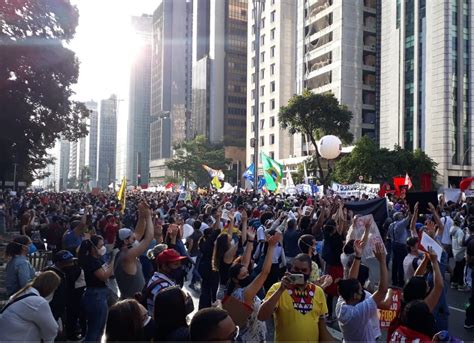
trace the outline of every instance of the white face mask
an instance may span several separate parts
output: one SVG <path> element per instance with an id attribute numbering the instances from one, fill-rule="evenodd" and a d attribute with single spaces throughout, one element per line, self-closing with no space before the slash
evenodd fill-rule
<path id="1" fill-rule="evenodd" d="M 132 248 L 137 247 L 140 243 L 136 240 L 135 240 L 131 245 Z"/>
<path id="2" fill-rule="evenodd" d="M 51 302 L 54 296 L 55 292 L 52 293 L 45 297 L 43 298 L 49 302 Z"/>
<path id="3" fill-rule="evenodd" d="M 99 249 L 98 248 L 98 252 L 99 256 L 104 256 L 106 253 L 106 248 L 107 247 L 103 246 Z"/>

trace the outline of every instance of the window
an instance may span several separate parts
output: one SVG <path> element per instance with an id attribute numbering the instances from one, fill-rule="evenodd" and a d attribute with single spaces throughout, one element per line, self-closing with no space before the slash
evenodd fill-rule
<path id="1" fill-rule="evenodd" d="M 274 134 L 271 134 L 269 140 L 269 144 L 272 145 L 275 143 L 275 138 Z"/>
<path id="2" fill-rule="evenodd" d="M 253 121 L 251 124 L 251 132 L 254 132 L 255 130 L 255 124 Z"/>
<path id="3" fill-rule="evenodd" d="M 261 37 L 261 44 L 259 45 L 264 46 L 265 42 L 265 35 L 264 33 Z"/>
<path id="4" fill-rule="evenodd" d="M 270 55 L 272 58 L 275 57 L 275 46 L 272 46 L 270 51 Z"/>
<path id="5" fill-rule="evenodd" d="M 273 63 L 272 65 L 271 63 L 270 70 L 271 75 L 274 75 L 275 73 L 275 64 Z"/>
<path id="6" fill-rule="evenodd" d="M 265 52 L 261 52 L 261 57 L 260 55 L 261 62 L 264 62 L 265 60 Z"/>
<path id="7" fill-rule="evenodd" d="M 255 106 L 252 106 L 251 111 L 253 117 L 255 114 Z"/>
<path id="8" fill-rule="evenodd" d="M 276 11 L 275 10 L 271 12 L 271 21 L 272 23 L 275 22 L 275 15 Z"/>
<path id="9" fill-rule="evenodd" d="M 275 117 L 272 116 L 270 119 L 270 127 L 274 127 L 275 125 Z"/>
<path id="10" fill-rule="evenodd" d="M 260 113 L 263 113 L 264 112 L 265 104 L 263 101 L 260 105 Z"/>
<path id="11" fill-rule="evenodd" d="M 252 25 L 252 33 L 255 34 L 256 30 L 255 25 Z"/>
<path id="12" fill-rule="evenodd" d="M 260 146 L 264 146 L 265 143 L 264 136 L 260 136 Z"/>
<path id="13" fill-rule="evenodd" d="M 260 77 L 261 75 L 260 79 L 264 79 L 265 75 L 265 69 L 261 69 L 260 74 L 261 74 Z"/>
<path id="14" fill-rule="evenodd" d="M 271 30 L 270 35 L 270 39 L 273 40 L 275 39 L 275 33 L 276 29 L 274 28 L 272 29 Z"/>
<path id="15" fill-rule="evenodd" d="M 270 102 L 270 109 L 273 110 L 275 109 L 275 99 L 271 99 Z"/>
<path id="16" fill-rule="evenodd" d="M 272 81 L 270 84 L 270 89 L 271 93 L 275 92 L 276 87 L 275 85 L 275 81 Z"/>
<path id="17" fill-rule="evenodd" d="M 261 23 L 261 28 L 264 28 L 265 26 L 265 18 L 262 18 Z"/>
<path id="18" fill-rule="evenodd" d="M 252 57 L 251 64 L 252 67 L 255 67 L 255 57 Z"/>
<path id="19" fill-rule="evenodd" d="M 264 96 L 265 90 L 265 86 L 261 86 L 260 89 L 260 96 Z"/>
<path id="20" fill-rule="evenodd" d="M 255 97 L 255 90 L 254 88 L 251 92 L 251 99 L 254 99 Z"/>
<path id="21" fill-rule="evenodd" d="M 260 130 L 263 130 L 264 128 L 264 119 L 261 119 L 260 122 Z"/>
<path id="22" fill-rule="evenodd" d="M 255 41 L 252 41 L 252 51 L 255 51 Z"/>
<path id="23" fill-rule="evenodd" d="M 255 83 L 255 73 L 252 73 L 252 83 Z"/>
<path id="24" fill-rule="evenodd" d="M 273 151 L 272 151 L 269 153 L 270 157 L 270 158 L 274 159 L 275 157 L 275 155 Z"/>

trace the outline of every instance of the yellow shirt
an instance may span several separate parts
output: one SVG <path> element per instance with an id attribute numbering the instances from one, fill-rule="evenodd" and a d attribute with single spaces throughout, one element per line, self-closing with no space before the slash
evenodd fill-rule
<path id="1" fill-rule="evenodd" d="M 328 311 L 326 301 L 323 290 L 318 286 L 308 282 L 306 289 L 302 290 L 295 288 L 284 291 L 278 302 L 274 313 L 275 331 L 275 341 L 306 341 L 315 342 L 319 341 L 319 327 L 318 325 L 320 316 L 325 315 Z M 280 281 L 272 286 L 266 295 L 265 301 L 280 288 Z"/>

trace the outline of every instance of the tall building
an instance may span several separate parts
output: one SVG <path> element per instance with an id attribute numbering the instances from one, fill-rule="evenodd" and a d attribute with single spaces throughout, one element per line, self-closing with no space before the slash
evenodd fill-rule
<path id="1" fill-rule="evenodd" d="M 247 106 L 247 137 L 246 162 L 249 166 L 254 160 L 254 149 L 251 143 L 255 135 L 255 126 L 258 125 L 258 150 L 278 160 L 287 159 L 294 154 L 292 137 L 287 130 L 283 130 L 278 123 L 278 112 L 280 107 L 286 105 L 290 97 L 295 94 L 296 78 L 295 72 L 296 68 L 296 34 L 296 15 L 297 3 L 293 0 L 270 1 L 266 0 L 263 8 L 260 23 L 260 45 L 259 68 L 256 75 L 255 27 L 252 0 L 248 5 L 248 11 L 251 15 L 248 24 L 248 47 Z M 257 125 L 255 122 L 255 98 L 257 90 L 259 97 L 258 111 L 259 117 Z M 256 91 L 256 77 L 260 83 Z"/>
<path id="2" fill-rule="evenodd" d="M 416 0 L 382 2 L 381 70 L 380 109 L 380 146 L 392 149 L 395 143 L 408 150 L 422 149 L 438 164 L 439 182 L 445 185 L 457 184 L 462 176 L 471 176 L 473 171 L 472 162 L 473 156 L 472 145 L 473 127 L 471 119 L 473 117 L 474 91 L 474 7 L 472 1 L 464 0 L 434 1 Z"/>
<path id="3" fill-rule="evenodd" d="M 376 139 L 376 78 L 377 56 L 377 0 L 350 1 L 338 0 L 298 0 L 297 27 L 297 58 L 296 85 L 298 94 L 304 89 L 308 89 L 318 93 L 331 92 L 337 97 L 341 104 L 346 105 L 353 115 L 350 128 L 356 140 L 363 135 Z M 295 156 L 307 155 L 312 147 L 301 137 L 295 137 Z"/>
<path id="4" fill-rule="evenodd" d="M 55 150 L 55 155 L 56 159 L 54 175 L 55 177 L 55 191 L 62 191 L 67 189 L 68 179 L 69 175 L 70 155 L 70 142 L 64 139 L 60 139 L 56 145 Z"/>
<path id="5" fill-rule="evenodd" d="M 151 59 L 152 29 L 153 19 L 151 15 L 143 15 L 139 17 L 132 17 L 132 26 L 135 33 L 135 39 L 139 43 L 139 47 L 133 59 L 130 71 L 129 99 L 126 164 L 126 176 L 131 185 L 138 185 L 138 180 L 140 177 L 140 184 L 147 184 L 149 179 L 150 135 L 151 113 L 150 107 L 151 99 Z"/>
<path id="6" fill-rule="evenodd" d="M 171 145 L 186 138 L 186 132 L 183 132 L 183 107 L 185 119 L 190 108 L 191 100 L 191 78 L 192 72 L 191 68 L 192 10 L 192 2 L 185 0 L 160 0 L 158 6 L 153 15 L 152 46 L 151 75 L 151 107 L 152 123 L 150 129 L 150 182 L 153 184 L 164 180 L 164 162 L 171 157 Z"/>
<path id="7" fill-rule="evenodd" d="M 86 149 L 85 164 L 88 168 L 89 172 L 90 182 L 93 187 L 95 187 L 97 178 L 97 156 L 98 146 L 98 106 L 97 102 L 93 101 L 89 101 L 85 103 L 87 108 L 90 112 L 89 119 L 89 133 L 86 139 Z"/>
<path id="8" fill-rule="evenodd" d="M 247 79 L 247 32 L 248 0 L 194 0 L 193 5 L 194 17 L 193 28 L 193 56 L 192 109 L 191 118 L 193 135 L 199 134 L 204 135 L 212 142 L 239 142 L 244 146 L 246 129 Z"/>
<path id="9" fill-rule="evenodd" d="M 117 103 L 118 101 L 116 95 L 111 95 L 109 99 L 102 100 L 100 104 L 99 130 L 98 153 L 98 157 L 97 168 L 98 172 L 97 185 L 103 189 L 107 189 L 108 186 L 116 181 L 116 152 L 117 130 Z"/>

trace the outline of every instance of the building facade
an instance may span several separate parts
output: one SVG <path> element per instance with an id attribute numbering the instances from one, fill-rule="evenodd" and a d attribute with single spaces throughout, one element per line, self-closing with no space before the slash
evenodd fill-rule
<path id="1" fill-rule="evenodd" d="M 130 69 L 129 100 L 127 135 L 126 170 L 126 176 L 130 185 L 148 184 L 149 178 L 150 135 L 151 113 L 150 105 L 151 103 L 151 61 L 152 27 L 153 19 L 151 15 L 143 15 L 139 17 L 132 17 L 132 24 L 135 34 L 136 41 L 139 42 L 139 48 L 135 55 Z"/>
<path id="2" fill-rule="evenodd" d="M 194 0 L 193 5 L 194 16 L 193 29 L 193 53 L 192 110 L 191 114 L 192 130 L 192 135 L 205 135 L 212 143 L 223 142 L 230 145 L 244 145 L 246 132 L 247 64 L 247 34 L 248 0 Z"/>
<path id="3" fill-rule="evenodd" d="M 150 183 L 154 184 L 165 181 L 160 177 L 161 173 L 155 166 L 164 165 L 164 161 L 156 161 L 155 158 L 164 159 L 170 158 L 172 144 L 181 141 L 187 134 L 182 132 L 183 108 L 185 117 L 191 106 L 191 86 L 192 70 L 191 66 L 192 54 L 192 2 L 185 0 L 161 0 L 153 15 L 151 74 L 151 110 L 152 122 L 150 130 Z"/>
<path id="4" fill-rule="evenodd" d="M 97 186 L 103 189 L 107 189 L 110 184 L 116 182 L 116 154 L 117 132 L 117 105 L 118 101 L 116 95 L 112 95 L 109 99 L 102 100 L 100 104 L 99 131 L 97 173 Z"/>
<path id="5" fill-rule="evenodd" d="M 392 148 L 396 144 L 408 150 L 421 149 L 438 163 L 439 181 L 442 185 L 457 184 L 462 176 L 471 176 L 473 171 L 472 162 L 473 155 L 472 146 L 473 128 L 472 124 L 474 97 L 474 41 L 471 37 L 474 33 L 474 14 L 472 1 L 464 0 L 434 1 L 416 0 L 382 2 L 381 70 L 380 107 L 380 143 L 382 147 Z"/>
<path id="6" fill-rule="evenodd" d="M 283 0 L 279 1 L 267 0 L 262 9 L 260 24 L 260 42 L 259 71 L 256 70 L 255 34 L 256 30 L 254 19 L 253 3 L 249 0 L 248 9 L 249 16 L 248 27 L 248 46 L 247 105 L 247 116 L 246 165 L 250 165 L 254 160 L 254 150 L 252 142 L 255 135 L 255 125 L 258 125 L 258 150 L 277 160 L 287 159 L 294 154 L 293 138 L 288 131 L 281 128 L 278 122 L 278 112 L 280 107 L 286 105 L 291 96 L 295 95 L 296 77 L 296 18 L 297 2 L 292 0 Z M 258 123 L 255 123 L 255 102 L 256 92 L 258 92 Z M 259 81 L 259 90 L 256 89 L 256 77 Z"/>
<path id="7" fill-rule="evenodd" d="M 99 116 L 98 111 L 98 106 L 97 102 L 93 101 L 89 101 L 85 103 L 87 108 L 90 112 L 89 119 L 89 133 L 86 139 L 86 150 L 85 163 L 88 168 L 90 181 L 90 186 L 95 187 L 96 186 L 97 176 L 97 165 L 98 137 L 98 120 Z"/>

